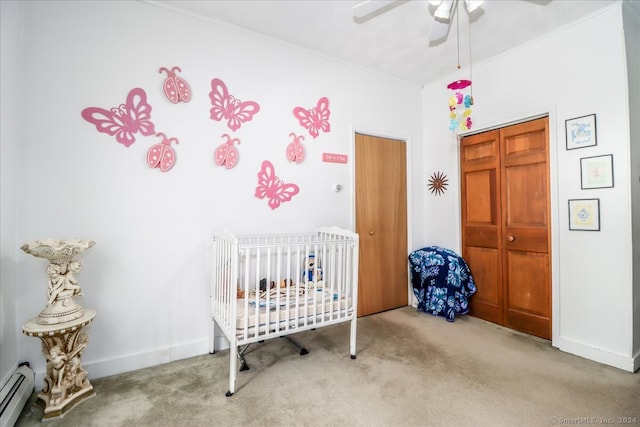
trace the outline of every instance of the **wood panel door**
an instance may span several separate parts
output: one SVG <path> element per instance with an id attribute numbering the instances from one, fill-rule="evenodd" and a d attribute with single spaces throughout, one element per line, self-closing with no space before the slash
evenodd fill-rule
<path id="1" fill-rule="evenodd" d="M 406 156 L 406 143 L 403 141 L 366 135 L 357 133 L 355 137 L 355 154 L 356 232 L 360 235 L 359 269 L 358 317 L 408 305 L 407 221 Z"/>
<path id="2" fill-rule="evenodd" d="M 461 163 L 461 207 L 462 233 L 462 255 L 469 266 L 478 289 L 475 295 L 471 297 L 470 314 L 494 323 L 503 325 L 502 256 L 501 184 L 500 175 L 501 164 L 500 153 L 500 131 L 491 131 L 463 138 L 460 143 Z"/>
<path id="3" fill-rule="evenodd" d="M 470 267 L 479 292 L 471 300 L 471 315 L 544 338 L 551 339 L 550 218 L 548 132 L 548 118 L 543 118 L 468 137 L 461 139 L 462 203 L 462 252 Z"/>

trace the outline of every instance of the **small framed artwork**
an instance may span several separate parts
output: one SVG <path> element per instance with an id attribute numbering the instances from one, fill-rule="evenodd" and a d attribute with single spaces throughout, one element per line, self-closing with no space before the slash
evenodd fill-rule
<path id="1" fill-rule="evenodd" d="M 606 188 L 614 187 L 613 174 L 613 155 L 611 154 L 598 156 L 586 157 L 580 159 L 581 175 L 581 189 Z"/>
<path id="2" fill-rule="evenodd" d="M 600 231 L 600 222 L 599 199 L 571 199 L 568 201 L 569 205 L 569 230 Z"/>
<path id="3" fill-rule="evenodd" d="M 566 134 L 566 149 L 568 150 L 593 146 L 597 146 L 596 121 L 596 117 L 595 113 L 590 115 L 565 120 Z"/>

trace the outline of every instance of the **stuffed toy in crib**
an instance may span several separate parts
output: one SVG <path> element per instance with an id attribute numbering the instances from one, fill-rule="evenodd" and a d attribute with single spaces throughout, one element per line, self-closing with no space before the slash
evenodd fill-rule
<path id="1" fill-rule="evenodd" d="M 309 254 L 306 261 L 306 265 L 305 270 L 303 274 L 303 280 L 306 282 L 312 281 L 313 282 L 318 282 L 322 280 L 322 271 L 321 267 L 317 264 L 314 254 Z"/>

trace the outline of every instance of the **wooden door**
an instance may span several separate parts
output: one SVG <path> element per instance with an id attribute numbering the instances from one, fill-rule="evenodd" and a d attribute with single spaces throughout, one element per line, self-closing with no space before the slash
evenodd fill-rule
<path id="1" fill-rule="evenodd" d="M 551 339 L 550 218 L 548 132 L 548 118 L 543 118 L 468 137 L 461 140 L 463 254 L 471 269 L 479 291 L 471 301 L 471 314 L 489 321 L 545 338 Z"/>
<path id="2" fill-rule="evenodd" d="M 501 168 L 499 131 L 491 131 L 463 138 L 460 143 L 461 163 L 461 205 L 462 235 L 462 255 L 471 269 L 477 288 L 476 294 L 471 297 L 470 314 L 494 323 L 503 325 L 502 262 L 502 240 L 501 219 L 502 213 L 500 205 L 501 183 L 499 172 Z"/>
<path id="3" fill-rule="evenodd" d="M 356 232 L 360 235 L 358 317 L 408 305 L 407 219 L 406 160 L 406 143 L 402 141 L 359 134 L 355 136 L 355 154 Z"/>

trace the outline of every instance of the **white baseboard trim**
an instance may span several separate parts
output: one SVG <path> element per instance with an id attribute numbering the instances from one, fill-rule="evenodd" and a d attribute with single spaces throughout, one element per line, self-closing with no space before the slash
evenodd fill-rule
<path id="1" fill-rule="evenodd" d="M 628 356 L 600 349 L 575 341 L 565 338 L 559 338 L 557 341 L 557 346 L 559 350 L 585 358 L 593 361 L 611 366 L 629 372 L 635 372 L 640 366 L 640 353 L 633 356 Z"/>
<path id="2" fill-rule="evenodd" d="M 97 379 L 171 362 L 201 355 L 208 354 L 208 340 L 204 339 L 188 343 L 185 343 L 170 347 L 158 349 L 146 352 L 100 361 L 88 361 L 83 359 L 82 366 L 88 373 L 89 380 Z M 38 390 L 42 388 L 44 381 L 45 371 L 35 372 L 36 386 Z"/>
<path id="3" fill-rule="evenodd" d="M 230 347 L 229 342 L 224 335 L 222 336 L 216 336 L 215 339 L 214 343 L 215 348 L 215 352 L 228 349 Z"/>

